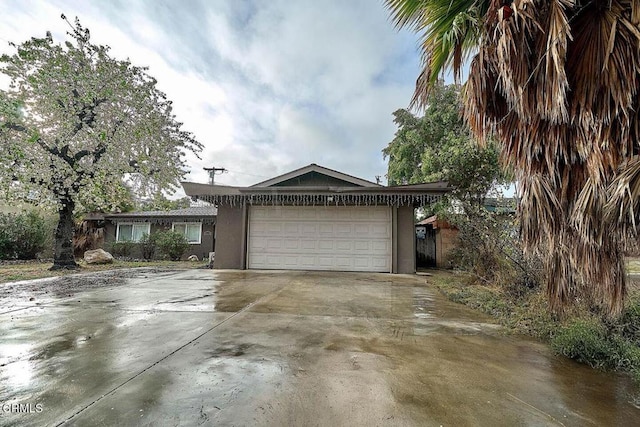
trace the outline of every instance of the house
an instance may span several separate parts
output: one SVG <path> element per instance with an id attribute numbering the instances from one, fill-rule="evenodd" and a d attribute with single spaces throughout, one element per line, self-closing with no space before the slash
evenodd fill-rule
<path id="1" fill-rule="evenodd" d="M 172 230 L 184 234 L 190 245 L 183 258 L 186 258 L 191 255 L 195 255 L 200 259 L 207 259 L 210 252 L 215 252 L 215 233 L 217 209 L 213 206 L 202 206 L 166 211 L 152 211 L 132 212 L 113 214 L 104 214 L 105 228 L 105 243 L 127 241 L 138 242 L 144 234 L 151 235 L 160 231 Z M 134 258 L 141 254 L 133 254 Z"/>
<path id="2" fill-rule="evenodd" d="M 384 186 L 315 164 L 306 166 L 248 187 L 239 187 L 182 182 L 186 195 L 217 205 L 218 210 L 214 269 L 266 269 L 360 271 L 402 273 L 416 272 L 414 209 L 434 202 L 451 189 L 443 182 L 398 186 Z"/>

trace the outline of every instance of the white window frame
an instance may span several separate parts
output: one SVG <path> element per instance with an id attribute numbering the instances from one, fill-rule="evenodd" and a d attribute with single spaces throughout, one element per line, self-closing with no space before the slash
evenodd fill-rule
<path id="1" fill-rule="evenodd" d="M 176 232 L 175 231 L 175 226 L 178 225 L 184 225 L 185 227 L 185 233 L 188 226 L 198 226 L 199 232 L 198 237 L 198 241 L 191 242 L 187 242 L 190 244 L 197 245 L 201 244 L 202 240 L 202 222 L 173 222 L 172 225 L 172 231 Z"/>
<path id="2" fill-rule="evenodd" d="M 119 222 L 117 223 L 116 234 L 116 242 L 123 242 L 126 240 L 120 240 L 120 229 L 121 225 L 131 225 L 132 227 L 132 237 L 133 235 L 133 227 L 138 226 L 145 226 L 146 230 L 143 234 L 151 235 L 150 234 L 150 223 L 136 222 Z M 139 240 L 133 240 L 133 239 L 129 241 L 135 243 L 139 242 Z"/>

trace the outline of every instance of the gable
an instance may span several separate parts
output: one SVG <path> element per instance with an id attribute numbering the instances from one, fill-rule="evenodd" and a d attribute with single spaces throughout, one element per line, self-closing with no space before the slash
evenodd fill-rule
<path id="1" fill-rule="evenodd" d="M 314 164 L 310 165 L 270 179 L 251 186 L 252 187 L 312 187 L 316 186 L 325 187 L 329 186 L 334 187 L 380 187 L 380 185 L 375 183 L 340 172 Z"/>
<path id="2" fill-rule="evenodd" d="M 341 179 L 329 176 L 316 171 L 312 171 L 271 185 L 274 187 L 285 187 L 289 186 L 294 187 L 317 186 L 358 187 L 358 185 L 354 183 L 345 181 Z"/>

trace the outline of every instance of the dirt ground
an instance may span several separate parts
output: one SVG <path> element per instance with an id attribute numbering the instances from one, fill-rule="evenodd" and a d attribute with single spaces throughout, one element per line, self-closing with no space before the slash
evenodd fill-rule
<path id="1" fill-rule="evenodd" d="M 128 278 L 139 277 L 144 277 L 167 269 L 151 268 L 136 268 L 134 269 L 123 269 L 86 273 L 79 273 L 65 276 L 13 282 L 1 285 L 0 288 L 0 299 L 15 298 L 18 294 L 27 298 L 37 298 L 44 295 L 65 296 L 71 296 L 76 292 L 103 288 L 120 286 L 126 284 Z"/>

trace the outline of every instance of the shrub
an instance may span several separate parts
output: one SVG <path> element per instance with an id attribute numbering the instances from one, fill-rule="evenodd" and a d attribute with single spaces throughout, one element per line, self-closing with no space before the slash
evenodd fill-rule
<path id="1" fill-rule="evenodd" d="M 141 239 L 138 243 L 143 259 L 147 260 L 151 260 L 156 252 L 157 246 L 157 234 L 150 235 L 146 233 L 144 233 Z"/>
<path id="2" fill-rule="evenodd" d="M 540 259 L 532 255 L 525 255 L 518 233 L 518 225 L 511 216 L 488 211 L 482 207 L 466 203 L 461 205 L 460 213 L 440 212 L 441 216 L 457 227 L 458 231 L 456 246 L 450 254 L 450 263 L 456 268 L 468 271 L 482 282 L 501 286 L 503 290 L 515 298 L 522 297 L 530 291 L 539 287 L 542 268 Z"/>
<path id="3" fill-rule="evenodd" d="M 170 260 L 175 261 L 179 260 L 188 248 L 189 244 L 186 238 L 183 234 L 172 231 L 166 231 L 164 232 L 160 232 L 155 234 L 156 243 L 158 248 L 162 254 L 167 256 Z"/>
<path id="4" fill-rule="evenodd" d="M 135 247 L 136 243 L 129 241 L 120 241 L 116 242 L 112 242 L 109 247 L 109 252 L 115 257 L 122 257 L 126 258 L 130 256 L 132 252 Z"/>
<path id="5" fill-rule="evenodd" d="M 599 320 L 595 318 L 589 319 L 580 318 L 574 320 L 558 330 L 551 340 L 552 349 L 558 353 L 596 368 L 622 370 L 628 371 L 637 376 L 640 371 L 640 347 L 620 335 L 614 333 Z"/>
<path id="6" fill-rule="evenodd" d="M 636 297 L 629 300 L 627 307 L 625 309 L 618 322 L 621 335 L 635 344 L 635 345 L 640 347 L 640 297 Z"/>
<path id="7" fill-rule="evenodd" d="M 606 330 L 603 324 L 596 319 L 574 319 L 566 325 L 560 328 L 554 335 L 551 340 L 551 347 L 557 353 L 586 364 L 596 368 L 612 368 L 610 361 L 610 354 L 613 350 L 613 346 L 606 336 Z"/>
<path id="8" fill-rule="evenodd" d="M 17 214 L 0 214 L 0 259 L 34 259 L 44 248 L 47 236 L 47 229 L 44 218 L 35 212 L 31 211 Z"/>

